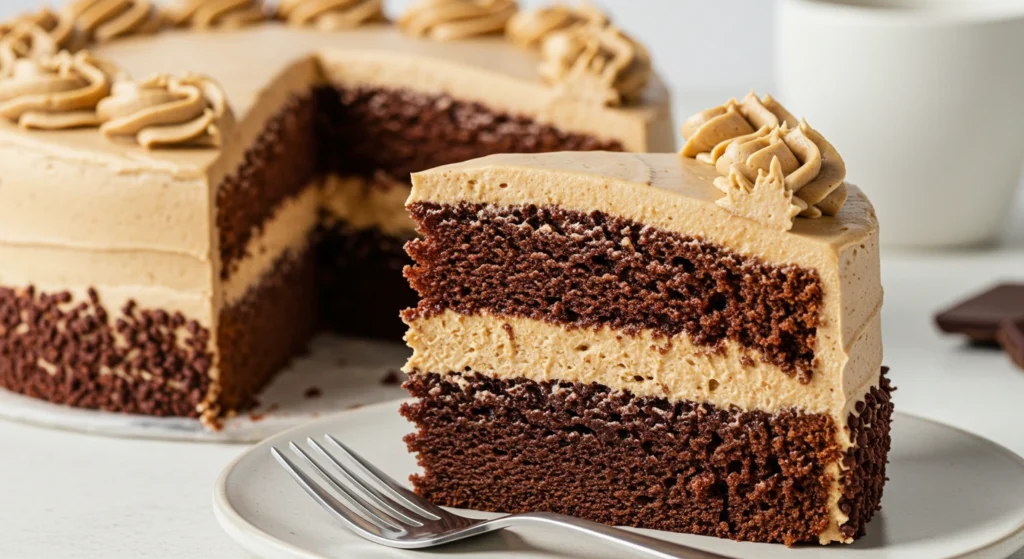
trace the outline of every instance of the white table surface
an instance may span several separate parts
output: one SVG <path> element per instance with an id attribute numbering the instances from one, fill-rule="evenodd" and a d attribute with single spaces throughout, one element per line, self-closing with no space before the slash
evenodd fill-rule
<path id="1" fill-rule="evenodd" d="M 64 432 L 0 421 L 0 559 L 104 558 L 108 559 L 243 558 L 246 554 L 224 535 L 215 521 L 211 506 L 212 485 L 222 468 L 247 447 L 240 445 L 164 442 L 109 438 Z M 883 251 L 883 283 L 887 291 L 883 315 L 886 361 L 898 390 L 894 397 L 897 409 L 944 421 L 987 437 L 1024 456 L 1024 372 L 1013 367 L 1001 352 L 966 348 L 957 338 L 939 335 L 932 325 L 933 312 L 964 295 L 1000 279 L 1024 280 L 1024 202 L 1007 241 L 1000 248 L 960 253 L 903 253 L 893 250 Z M 1013 558 L 1024 559 L 1024 550 Z"/>

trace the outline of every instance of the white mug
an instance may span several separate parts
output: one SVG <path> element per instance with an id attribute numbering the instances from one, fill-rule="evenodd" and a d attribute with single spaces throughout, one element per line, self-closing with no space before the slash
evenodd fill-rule
<path id="1" fill-rule="evenodd" d="M 776 28 L 776 68 L 777 98 L 793 113 L 804 117 L 835 146 L 846 162 L 848 180 L 862 188 L 876 206 L 884 244 L 923 247 L 971 246 L 994 241 L 1005 224 L 1020 179 L 1024 149 L 1024 4 L 1000 0 L 781 0 Z"/>

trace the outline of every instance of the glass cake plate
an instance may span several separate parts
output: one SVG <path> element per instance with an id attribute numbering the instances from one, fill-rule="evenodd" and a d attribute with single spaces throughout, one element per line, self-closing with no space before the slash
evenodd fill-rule
<path id="1" fill-rule="evenodd" d="M 867 527 L 867 535 L 850 545 L 786 547 L 782 545 L 730 541 L 702 536 L 645 530 L 645 534 L 736 558 L 781 559 L 1002 559 L 1024 545 L 1024 459 L 991 441 L 947 425 L 897 411 L 893 417 L 892 442 L 882 507 Z M 624 557 L 619 549 L 552 528 L 516 528 L 432 549 L 404 551 L 379 546 L 354 536 L 310 498 L 273 459 L 268 448 L 330 433 L 352 447 L 355 451 L 401 482 L 418 470 L 414 456 L 409 454 L 401 437 L 414 429 L 398 412 L 399 402 L 387 402 L 333 415 L 277 435 L 246 451 L 224 470 L 214 488 L 214 512 L 226 533 L 252 555 L 266 559 L 357 558 L 424 559 L 446 557 L 470 557 L 474 559 L 548 559 L 578 557 L 609 559 Z M 492 517 L 497 515 L 465 511 L 466 516 Z"/>
<path id="2" fill-rule="evenodd" d="M 399 371 L 411 351 L 403 344 L 321 335 L 311 342 L 308 354 L 298 358 L 257 396 L 259 406 L 224 422 L 222 431 L 210 431 L 196 419 L 180 418 L 164 418 L 89 410 L 54 404 L 0 389 L 0 417 L 37 425 L 104 435 L 158 439 L 233 442 L 256 442 L 278 432 L 307 422 L 326 414 L 406 397 L 399 385 L 406 376 Z"/>

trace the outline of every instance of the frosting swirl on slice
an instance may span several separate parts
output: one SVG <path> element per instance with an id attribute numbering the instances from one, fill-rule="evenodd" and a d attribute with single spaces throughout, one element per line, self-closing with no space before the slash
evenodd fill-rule
<path id="1" fill-rule="evenodd" d="M 98 104 L 97 113 L 104 122 L 99 130 L 107 137 L 132 136 L 138 144 L 148 149 L 169 146 L 186 146 L 216 147 L 221 145 L 224 135 L 235 123 L 222 89 L 208 77 L 190 74 L 179 78 L 163 74 L 158 74 L 138 82 L 124 80 L 115 84 L 111 95 Z"/>
<path id="2" fill-rule="evenodd" d="M 93 58 L 85 51 L 72 55 L 65 50 L 56 55 L 31 58 L 21 58 L 14 61 L 10 75 L 0 78 L 0 116 L 18 123 L 22 128 L 37 129 L 59 129 L 98 125 L 100 120 L 96 113 L 97 104 L 110 93 L 110 66 Z"/>
<path id="3" fill-rule="evenodd" d="M 547 37 L 552 33 L 565 30 L 582 24 L 591 23 L 602 25 L 607 25 L 609 21 L 606 15 L 599 9 L 588 3 L 584 3 L 579 6 L 573 7 L 562 5 L 556 5 L 530 10 L 521 11 L 516 14 L 508 21 L 505 32 L 510 41 L 519 46 L 527 48 L 539 48 Z"/>
<path id="4" fill-rule="evenodd" d="M 189 25 L 195 28 L 203 29 L 214 28 L 235 28 L 264 21 L 267 14 L 262 2 L 258 0 L 179 0 L 163 8 L 163 12 L 172 24 L 178 26 Z"/>
<path id="5" fill-rule="evenodd" d="M 102 42 L 116 38 L 136 34 L 147 34 L 157 32 L 161 25 L 161 17 L 155 5 L 149 0 L 78 0 L 69 4 L 65 11 L 67 16 L 88 39 Z"/>
<path id="6" fill-rule="evenodd" d="M 353 28 L 368 23 L 386 21 L 382 6 L 382 0 L 281 0 L 278 5 L 277 12 L 278 16 L 289 24 L 297 26 L 312 26 L 322 30 L 336 30 Z"/>
<path id="7" fill-rule="evenodd" d="M 753 182 L 776 161 L 784 177 L 784 185 L 797 198 L 795 204 L 801 208 L 800 216 L 814 218 L 838 213 L 846 199 L 845 163 L 833 146 L 803 120 L 798 120 L 770 96 L 760 99 L 752 92 L 739 102 L 733 99 L 722 105 L 694 115 L 684 122 L 682 132 L 686 139 L 681 154 L 712 165 L 725 177 L 739 172 L 748 182 Z"/>
<path id="8" fill-rule="evenodd" d="M 421 0 L 409 8 L 397 21 L 401 30 L 410 35 L 418 37 L 425 37 L 440 41 L 451 40 L 503 32 L 508 21 L 518 11 L 516 0 Z"/>
<path id="9" fill-rule="evenodd" d="M 542 63 L 539 69 L 542 77 L 563 89 L 563 93 L 576 97 L 585 98 L 591 97 L 598 102 L 611 106 L 638 101 L 645 89 L 652 72 L 650 55 L 643 46 L 614 26 L 591 23 L 548 34 L 542 45 Z"/>
<path id="10" fill-rule="evenodd" d="M 781 163 L 778 157 L 772 157 L 768 170 L 758 169 L 756 180 L 752 183 L 736 165 L 728 172 L 727 176 L 717 178 L 714 184 L 726 194 L 715 203 L 735 214 L 751 219 L 780 230 L 787 231 L 792 228 L 794 218 L 807 206 L 793 196 L 793 192 L 785 186 L 785 179 Z"/>

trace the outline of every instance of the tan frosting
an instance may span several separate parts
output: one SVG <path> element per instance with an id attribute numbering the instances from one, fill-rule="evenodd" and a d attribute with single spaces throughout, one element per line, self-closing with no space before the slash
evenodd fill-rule
<path id="1" fill-rule="evenodd" d="M 530 48 L 540 48 L 544 40 L 553 33 L 587 23 L 608 24 L 608 18 L 601 10 L 588 3 L 584 3 L 578 6 L 555 5 L 518 12 L 508 21 L 505 32 L 510 41 L 521 47 Z"/>
<path id="2" fill-rule="evenodd" d="M 100 121 L 96 113 L 96 106 L 110 91 L 109 68 L 86 52 L 73 55 L 63 51 L 57 55 L 18 59 L 13 62 L 10 74 L 0 78 L 0 116 L 18 123 L 22 128 L 56 129 L 98 125 Z"/>
<path id="3" fill-rule="evenodd" d="M 355 176 L 347 177 L 330 176 L 325 179 L 323 187 L 323 201 L 324 209 L 333 220 L 343 221 L 346 226 L 356 231 L 360 231 L 373 228 L 395 237 L 403 238 L 415 236 L 415 224 L 403 206 L 409 194 L 408 183 L 402 183 L 380 172 L 376 177 L 369 179 Z"/>
<path id="4" fill-rule="evenodd" d="M 68 4 L 64 11 L 65 15 L 85 36 L 88 40 L 103 41 L 134 34 L 144 34 L 153 33 L 159 30 L 162 21 L 157 7 L 149 0 L 78 0 Z"/>
<path id="5" fill-rule="evenodd" d="M 189 25 L 195 28 L 203 29 L 214 28 L 234 28 L 257 23 L 265 20 L 267 15 L 261 0 L 176 0 L 163 8 L 163 12 L 173 25 Z"/>
<path id="6" fill-rule="evenodd" d="M 63 14 L 59 14 L 45 7 L 36 12 L 23 14 L 0 24 L 0 40 L 4 40 L 14 36 L 15 44 L 24 44 L 27 35 L 32 35 L 35 27 L 40 29 L 47 34 L 55 46 L 49 54 L 53 54 L 62 49 L 74 51 L 81 47 L 84 39 L 76 28 L 72 19 Z M 26 49 L 16 49 L 21 51 L 18 55 L 24 55 Z M 32 41 L 32 36 L 27 38 Z"/>
<path id="7" fill-rule="evenodd" d="M 616 27 L 599 23 L 590 23 L 551 33 L 544 39 L 541 48 L 543 62 L 539 69 L 542 76 L 550 82 L 558 85 L 566 95 L 578 98 L 593 100 L 602 104 L 611 105 L 636 102 L 644 91 L 652 72 L 651 59 L 646 49 Z"/>
<path id="8" fill-rule="evenodd" d="M 402 14 L 398 22 L 399 27 L 409 35 L 444 41 L 503 32 L 508 21 L 517 12 L 517 4 L 515 0 L 419 0 Z"/>
<path id="9" fill-rule="evenodd" d="M 528 318 L 494 315 L 484 312 L 466 316 L 449 310 L 437 315 L 412 321 L 405 341 L 414 351 L 405 368 L 406 373 L 433 372 L 443 374 L 471 370 L 477 373 L 502 379 L 523 377 L 539 382 L 553 381 L 601 384 L 617 391 L 629 391 L 638 396 L 705 402 L 724 408 L 734 406 L 746 410 L 761 410 L 770 414 L 788 407 L 831 416 L 846 407 L 848 393 L 829 389 L 833 386 L 828 378 L 814 378 L 808 386 L 775 366 L 762 363 L 757 355 L 730 341 L 718 352 L 694 345 L 685 334 L 663 339 L 646 330 L 633 334 L 606 327 L 595 329 L 567 329 L 562 326 Z M 868 378 L 876 371 L 857 371 L 857 375 Z"/>
<path id="10" fill-rule="evenodd" d="M 233 116 L 220 87 L 207 76 L 187 75 L 179 78 L 163 74 L 157 74 L 142 81 L 122 81 L 115 84 L 111 96 L 98 103 L 97 112 L 104 122 L 100 129 L 106 137 L 133 136 L 140 146 L 147 148 L 170 146 L 220 146 L 223 136 L 233 125 Z"/>
<path id="11" fill-rule="evenodd" d="M 385 21 L 382 5 L 382 0 L 281 0 L 277 6 L 277 15 L 291 25 L 300 26 L 311 26 L 324 30 L 332 30 L 347 29 L 368 23 Z"/>
<path id="12" fill-rule="evenodd" d="M 769 95 L 760 100 L 752 91 L 740 103 L 733 99 L 722 105 L 694 115 L 684 122 L 682 131 L 686 141 L 681 154 L 713 165 L 725 177 L 736 171 L 751 182 L 756 181 L 760 170 L 767 171 L 772 161 L 778 159 L 785 177 L 784 186 L 795 194 L 801 217 L 817 218 L 823 215 L 835 215 L 845 202 L 847 194 L 845 183 L 845 164 L 834 147 L 804 121 L 799 121 Z M 719 182 L 723 191 L 728 191 L 729 180 Z M 760 218 L 755 214 L 738 214 L 755 220 Z"/>
<path id="13" fill-rule="evenodd" d="M 793 192 L 786 188 L 782 166 L 778 157 L 773 157 L 768 171 L 759 168 L 756 181 L 752 183 L 740 169 L 739 164 L 733 164 L 727 176 L 715 179 L 714 184 L 727 195 L 715 203 L 735 214 L 749 218 L 771 227 L 786 231 L 792 228 L 794 219 L 801 211 L 801 207 L 794 202 Z"/>

